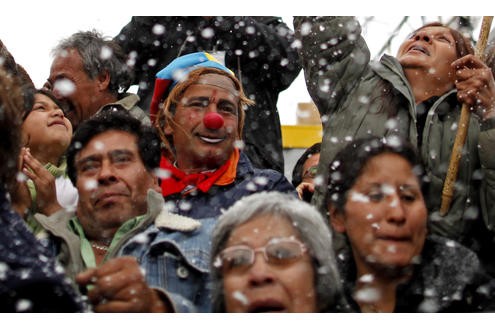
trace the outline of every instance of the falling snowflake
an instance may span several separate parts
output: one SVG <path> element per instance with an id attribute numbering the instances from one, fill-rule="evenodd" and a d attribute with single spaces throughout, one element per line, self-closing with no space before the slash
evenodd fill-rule
<path id="1" fill-rule="evenodd" d="M 107 60 L 111 58 L 113 53 L 112 49 L 111 48 L 107 46 L 104 46 L 101 48 L 100 57 L 103 60 Z"/>
<path id="2" fill-rule="evenodd" d="M 152 33 L 156 35 L 162 35 L 165 31 L 165 27 L 163 25 L 159 24 L 155 24 L 152 29 Z"/>
<path id="3" fill-rule="evenodd" d="M 201 36 L 206 39 L 210 39 L 214 37 L 215 33 L 213 29 L 209 27 L 204 29 L 201 32 Z"/>
<path id="4" fill-rule="evenodd" d="M 242 292 L 238 291 L 234 291 L 232 294 L 232 296 L 235 300 L 239 301 L 242 305 L 248 305 L 249 303 L 249 301 L 247 297 Z"/>
<path id="5" fill-rule="evenodd" d="M 85 190 L 93 190 L 97 188 L 98 184 L 97 180 L 93 179 L 89 179 L 91 180 L 86 181 L 84 185 Z"/>
<path id="6" fill-rule="evenodd" d="M 21 299 L 17 302 L 16 307 L 16 311 L 19 312 L 25 312 L 29 310 L 32 306 L 32 302 L 29 300 L 25 299 Z"/>
<path id="7" fill-rule="evenodd" d="M 59 79 L 54 82 L 53 89 L 54 91 L 59 93 L 62 97 L 67 97 L 73 94 L 76 89 L 76 88 L 75 84 L 71 81 L 65 78 L 61 79 Z"/>
<path id="8" fill-rule="evenodd" d="M 378 301 L 380 299 L 381 295 L 378 289 L 369 287 L 359 289 L 355 294 L 355 297 L 356 301 L 364 302 L 365 303 L 369 303 Z"/>

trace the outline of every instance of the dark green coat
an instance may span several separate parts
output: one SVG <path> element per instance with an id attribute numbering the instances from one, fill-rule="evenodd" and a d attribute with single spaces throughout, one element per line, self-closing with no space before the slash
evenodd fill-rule
<path id="1" fill-rule="evenodd" d="M 416 107 L 412 91 L 399 63 L 394 57 L 384 55 L 379 62 L 370 62 L 369 50 L 362 36 L 360 24 L 353 17 L 315 17 L 307 18 L 295 17 L 294 22 L 296 36 L 301 42 L 300 53 L 308 89 L 321 114 L 324 130 L 319 170 L 326 182 L 328 166 L 334 156 L 349 140 L 369 135 L 384 136 L 395 134 L 402 136 L 418 147 L 422 160 L 431 183 L 425 197 L 430 214 L 431 231 L 476 248 L 479 239 L 474 230 L 480 228 L 486 232 L 486 227 L 493 230 L 495 226 L 495 184 L 495 157 L 489 153 L 495 152 L 495 121 L 481 122 L 472 114 L 467 138 L 459 168 L 459 173 L 451 208 L 446 217 L 440 217 L 438 213 L 443 185 L 451 154 L 461 107 L 456 98 L 456 89 L 430 101 L 426 107 L 428 111 L 421 140 L 419 140 L 416 122 Z M 326 188 L 319 186 L 313 199 L 322 211 L 326 208 L 325 197 Z"/>

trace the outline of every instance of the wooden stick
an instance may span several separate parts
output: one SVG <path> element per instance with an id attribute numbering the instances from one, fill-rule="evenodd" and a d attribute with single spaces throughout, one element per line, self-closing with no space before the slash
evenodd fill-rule
<path id="1" fill-rule="evenodd" d="M 442 192 L 442 201 L 440 211 L 440 216 L 445 216 L 449 211 L 454 192 L 454 185 L 457 178 L 459 164 L 462 153 L 462 149 L 464 145 L 468 130 L 469 125 L 470 113 L 468 106 L 463 104 L 459 121 L 458 128 L 452 151 L 449 165 Z M 481 27 L 479 38 L 476 49 L 475 55 L 483 60 L 484 56 L 484 51 L 486 47 L 487 43 L 493 16 L 484 16 Z"/>

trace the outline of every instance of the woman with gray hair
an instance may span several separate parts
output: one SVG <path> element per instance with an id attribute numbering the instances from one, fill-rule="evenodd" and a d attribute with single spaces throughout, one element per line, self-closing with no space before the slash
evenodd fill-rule
<path id="1" fill-rule="evenodd" d="M 327 312 L 342 311 L 347 308 L 342 303 L 340 281 L 332 248 L 332 237 L 328 227 L 317 210 L 307 203 L 292 196 L 278 192 L 262 192 L 245 197 L 238 201 L 221 216 L 212 236 L 211 271 L 213 287 L 213 311 L 218 312 Z"/>

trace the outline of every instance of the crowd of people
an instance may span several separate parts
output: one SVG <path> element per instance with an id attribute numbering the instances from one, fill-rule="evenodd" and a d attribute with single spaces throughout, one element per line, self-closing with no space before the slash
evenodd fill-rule
<path id="1" fill-rule="evenodd" d="M 475 56 L 471 41 L 454 28 L 432 22 L 416 29 L 402 44 L 396 56 L 383 55 L 377 63 L 372 61 L 358 21 L 352 16 L 338 17 L 294 17 L 294 32 L 278 17 L 134 17 L 112 40 L 95 31 L 78 31 L 54 45 L 52 65 L 44 87 L 36 88 L 26 72 L 0 40 L 0 128 L 4 136 L 0 145 L 0 309 L 6 312 L 495 312 L 495 259 L 490 249 L 495 245 L 495 133 L 495 86 L 492 45 L 488 47 L 487 62 Z M 292 170 L 292 182 L 285 178 L 277 95 L 291 84 L 301 69 L 323 120 L 323 140 L 306 149 Z M 472 113 L 451 207 L 446 215 L 439 213 L 442 189 L 463 103 Z M 126 91 L 136 83 L 139 87 L 137 95 Z"/>

